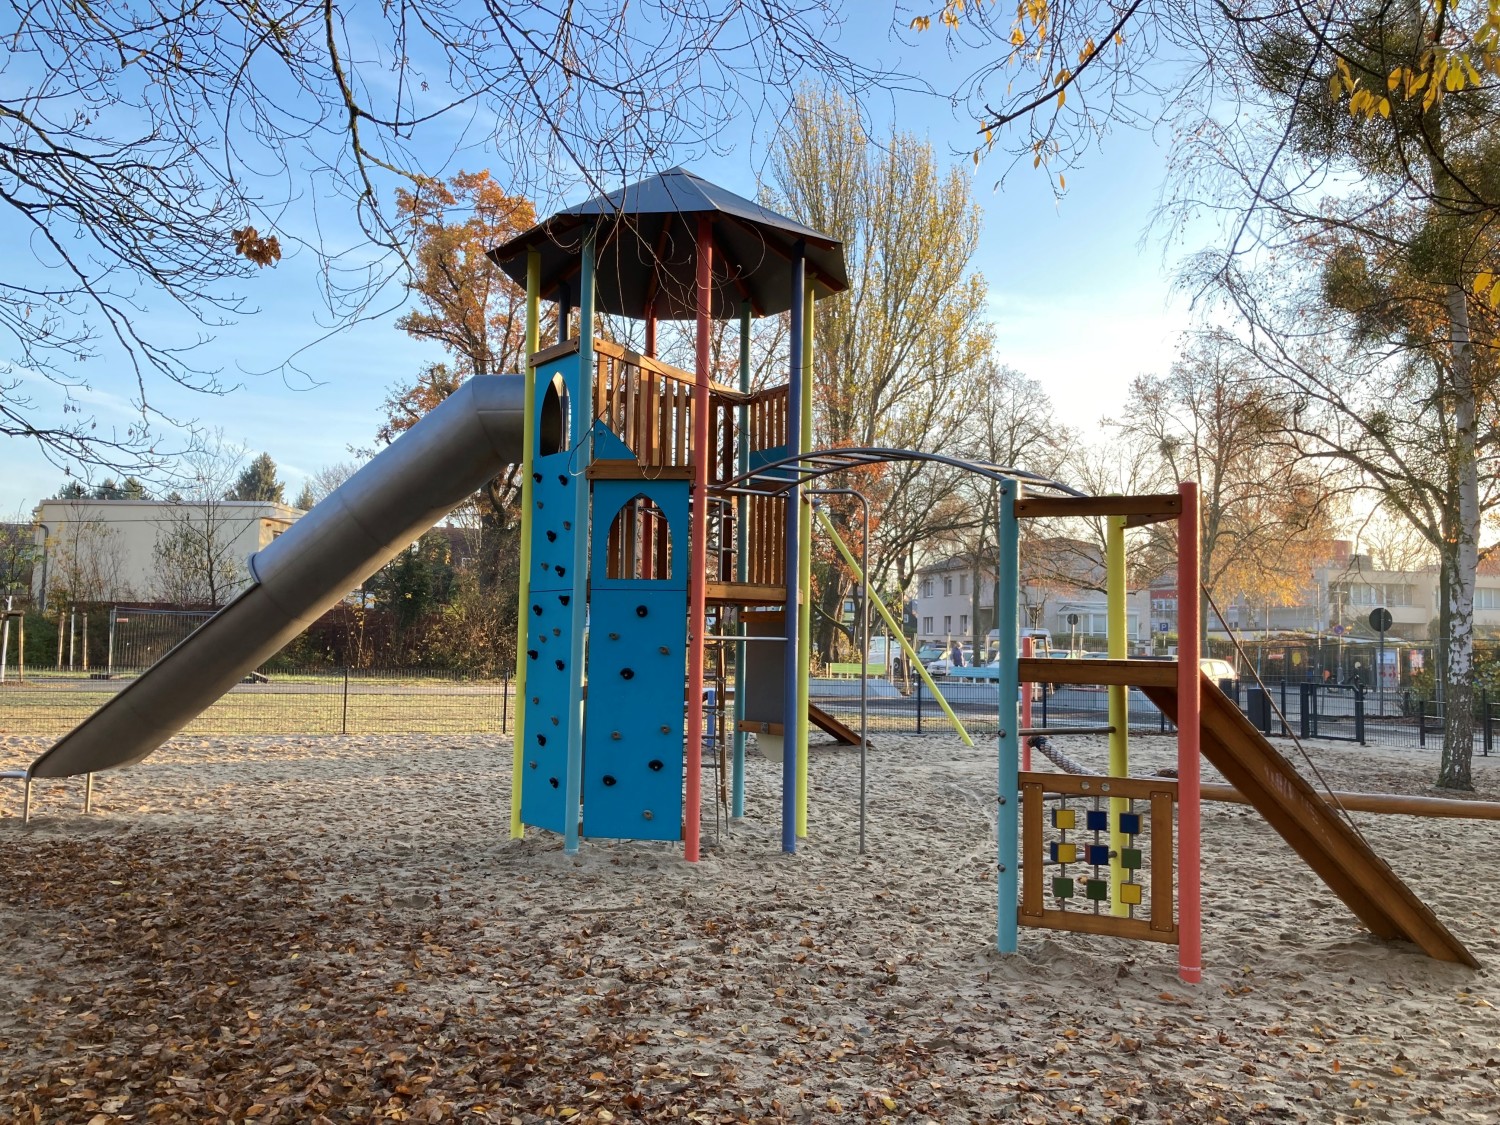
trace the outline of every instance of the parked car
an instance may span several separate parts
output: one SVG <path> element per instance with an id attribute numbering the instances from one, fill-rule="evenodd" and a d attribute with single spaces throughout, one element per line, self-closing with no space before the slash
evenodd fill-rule
<path id="1" fill-rule="evenodd" d="M 1236 682 L 1240 679 L 1237 671 L 1231 663 L 1223 659 L 1211 658 L 1200 659 L 1200 668 L 1214 684 L 1227 680 Z"/>
<path id="2" fill-rule="evenodd" d="M 929 662 L 924 665 L 930 676 L 946 676 L 955 669 L 947 655 L 943 655 Z M 972 663 L 973 656 L 971 647 L 965 646 L 961 649 L 963 658 L 962 667 L 969 667 Z"/>

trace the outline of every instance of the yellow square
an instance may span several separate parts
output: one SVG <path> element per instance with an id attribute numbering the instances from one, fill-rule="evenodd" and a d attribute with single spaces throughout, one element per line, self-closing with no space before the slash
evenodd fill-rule
<path id="1" fill-rule="evenodd" d="M 1059 863 L 1071 863 L 1076 862 L 1077 856 L 1077 845 L 1070 843 L 1060 843 L 1056 845 L 1056 858 Z"/>
<path id="2" fill-rule="evenodd" d="M 1075 828 L 1076 822 L 1076 811 L 1071 809 L 1055 809 L 1053 813 L 1053 827 L 1060 830 L 1069 830 Z"/>
<path id="3" fill-rule="evenodd" d="M 1137 883 L 1124 883 L 1119 886 L 1119 901 L 1124 904 L 1131 905 L 1140 905 L 1142 901 L 1142 885 Z"/>

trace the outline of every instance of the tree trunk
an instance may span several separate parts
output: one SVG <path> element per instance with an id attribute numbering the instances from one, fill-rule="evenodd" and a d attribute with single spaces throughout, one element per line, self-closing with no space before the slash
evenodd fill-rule
<path id="1" fill-rule="evenodd" d="M 1446 698 L 1443 748 L 1438 785 L 1447 788 L 1472 790 L 1471 765 L 1473 746 L 1473 610 L 1480 516 L 1476 447 L 1476 399 L 1466 297 L 1461 285 L 1448 285 L 1447 297 L 1452 345 L 1452 388 L 1453 446 L 1450 452 L 1454 473 L 1457 514 L 1453 534 L 1444 544 L 1441 563 L 1448 575 L 1448 627 L 1443 671 Z"/>

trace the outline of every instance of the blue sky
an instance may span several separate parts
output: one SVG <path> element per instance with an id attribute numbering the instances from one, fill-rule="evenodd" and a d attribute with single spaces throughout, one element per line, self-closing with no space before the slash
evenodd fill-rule
<path id="1" fill-rule="evenodd" d="M 1186 299 L 1171 293 L 1172 263 L 1156 233 L 1143 241 L 1161 187 L 1166 154 L 1149 135 L 1122 131 L 1106 137 L 1084 167 L 1068 175 L 1069 193 L 1057 202 L 1043 174 L 1019 168 L 997 189 L 1001 158 L 978 166 L 957 155 L 952 160 L 975 177 L 975 196 L 984 211 L 984 229 L 975 265 L 989 281 L 998 358 L 1043 383 L 1065 424 L 1088 432 L 1120 410 L 1129 381 L 1140 372 L 1165 372 L 1189 318 Z M 284 376 L 281 361 L 322 336 L 321 306 L 310 255 L 293 253 L 273 269 L 261 270 L 241 289 L 258 312 L 216 332 L 198 357 L 237 389 L 219 398 L 153 385 L 153 400 L 171 413 L 223 429 L 227 439 L 273 456 L 293 497 L 306 475 L 372 444 L 386 390 L 441 354 L 394 330 L 396 312 L 341 332 L 301 353 L 297 362 L 308 378 Z M 968 146 L 974 135 L 972 121 L 935 99 L 901 95 L 870 106 L 871 120 L 927 136 L 941 155 Z M 55 492 L 64 475 L 24 441 L 0 438 L 0 512 L 7 516 Z M 845 47 L 853 54 L 906 65 L 938 85 L 957 73 L 936 35 L 914 47 L 895 41 L 877 24 L 849 31 Z M 734 152 L 707 160 L 682 157 L 696 172 L 745 194 L 753 194 L 767 136 L 733 138 Z M 78 396 L 105 424 L 128 421 L 132 376 L 107 356 L 84 366 L 95 390 Z M 483 151 L 441 149 L 428 171 L 446 174 L 491 166 Z M 188 333 L 180 313 L 156 306 L 141 318 L 164 331 Z M 30 381 L 43 415 L 60 399 L 41 381 Z M 0 233 L 6 254 L 27 253 Z"/>

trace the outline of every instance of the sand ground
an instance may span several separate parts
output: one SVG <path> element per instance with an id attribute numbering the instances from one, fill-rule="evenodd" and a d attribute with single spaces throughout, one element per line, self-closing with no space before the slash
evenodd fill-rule
<path id="1" fill-rule="evenodd" d="M 748 819 L 714 836 L 697 866 L 671 846 L 590 842 L 573 858 L 549 835 L 507 839 L 510 744 L 500 737 L 179 738 L 145 764 L 98 778 L 95 816 L 80 815 L 82 783 L 38 783 L 38 818 L 23 831 L 16 786 L 0 793 L 0 1118 L 42 1122 L 367 1120 L 778 1121 L 828 1120 L 1193 1122 L 1500 1121 L 1500 944 L 1500 823 L 1357 815 L 1359 828 L 1487 967 L 1478 973 L 1374 940 L 1250 808 L 1204 806 L 1205 982 L 1179 984 L 1172 947 L 1025 930 L 1019 956 L 995 955 L 994 743 L 968 750 L 951 737 L 881 738 L 869 761 L 869 851 L 857 855 L 857 751 L 814 751 L 812 833 L 794 858 L 780 853 L 775 768 L 751 753 Z M 1336 788 L 1425 793 L 1437 763 L 1429 753 L 1318 745 L 1310 753 Z M 0 738 L 0 767 L 23 765 L 42 745 L 37 739 Z M 1174 760 L 1170 740 L 1137 739 L 1140 772 Z M 1475 760 L 1479 795 L 1500 799 L 1500 761 Z M 1102 766 L 1103 744 L 1081 738 L 1068 752 Z"/>

